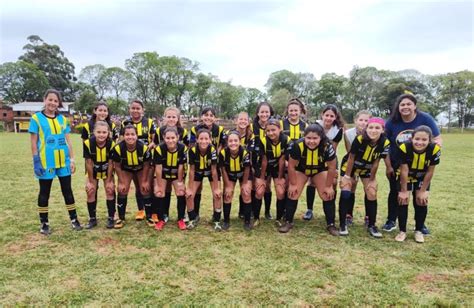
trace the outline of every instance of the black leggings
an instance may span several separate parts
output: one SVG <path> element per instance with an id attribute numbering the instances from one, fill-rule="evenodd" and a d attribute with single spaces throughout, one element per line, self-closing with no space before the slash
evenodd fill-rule
<path id="1" fill-rule="evenodd" d="M 413 191 L 413 203 L 415 214 L 415 225 L 416 223 L 415 230 L 417 231 L 421 231 L 425 223 L 426 218 L 428 210 L 428 206 L 421 206 L 417 204 L 416 199 L 416 191 Z M 399 228 L 401 232 L 406 232 L 407 221 L 408 215 L 408 205 L 398 205 L 397 209 L 399 222 Z"/>
<path id="2" fill-rule="evenodd" d="M 38 198 L 38 209 L 40 216 L 40 222 L 44 223 L 48 222 L 48 210 L 49 200 L 53 179 L 48 180 L 40 179 L 39 182 L 40 190 Z M 71 186 L 71 176 L 66 176 L 64 177 L 58 177 L 60 184 L 63 197 L 71 220 L 77 218 L 76 210 L 74 206 L 75 202 Z"/>

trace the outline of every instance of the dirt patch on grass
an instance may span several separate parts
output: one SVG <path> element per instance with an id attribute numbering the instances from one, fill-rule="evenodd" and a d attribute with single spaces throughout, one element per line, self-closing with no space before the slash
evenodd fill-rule
<path id="1" fill-rule="evenodd" d="M 463 284 L 463 282 L 467 282 L 473 274 L 474 270 L 470 269 L 471 270 L 458 271 L 450 273 L 421 273 L 416 276 L 415 277 L 410 285 L 410 287 L 414 293 L 426 292 L 433 293 L 440 293 L 444 289 L 446 285 L 459 284 Z"/>
<path id="2" fill-rule="evenodd" d="M 40 246 L 48 244 L 49 242 L 45 236 L 40 234 L 30 234 L 28 235 L 27 235 L 22 239 L 16 242 L 13 242 L 6 246 L 6 250 L 9 254 L 18 255 L 22 254 L 28 251 L 33 250 Z"/>
<path id="3" fill-rule="evenodd" d="M 118 247 L 120 243 L 119 241 L 114 239 L 110 237 L 103 237 L 105 238 L 98 239 L 96 242 L 96 250 L 99 254 L 104 255 L 109 255 L 115 247 Z"/>

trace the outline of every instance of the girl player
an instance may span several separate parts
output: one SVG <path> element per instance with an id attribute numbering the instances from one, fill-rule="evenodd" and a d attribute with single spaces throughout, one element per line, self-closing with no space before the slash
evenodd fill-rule
<path id="1" fill-rule="evenodd" d="M 256 140 L 250 150 L 253 170 L 253 177 L 252 204 L 252 208 L 254 219 L 254 227 L 258 226 L 260 221 L 260 213 L 262 202 L 262 198 L 265 198 L 265 215 L 267 219 L 273 219 L 270 212 L 271 200 L 271 189 L 266 189 L 265 174 L 261 172 L 262 166 L 261 158 L 262 156 L 261 142 L 265 137 L 265 126 L 270 118 L 270 117 L 274 115 L 274 111 L 271 105 L 267 102 L 262 102 L 257 105 L 255 117 L 251 127 Z"/>
<path id="2" fill-rule="evenodd" d="M 297 98 L 293 98 L 288 102 L 285 113 L 286 116 L 281 125 L 283 133 L 289 137 L 291 141 L 297 140 L 303 137 L 304 133 L 304 130 L 308 124 L 301 119 L 301 115 L 306 115 L 306 109 L 302 101 Z"/>
<path id="3" fill-rule="evenodd" d="M 153 140 L 156 132 L 156 128 L 153 120 L 144 116 L 144 107 L 143 103 L 139 100 L 133 100 L 129 106 L 129 113 L 130 117 L 122 122 L 120 134 L 121 138 L 120 139 L 121 141 L 124 137 L 124 129 L 128 124 L 132 124 L 136 129 L 136 135 L 138 140 L 140 141 L 150 149 L 150 151 L 154 149 L 155 145 Z M 135 192 L 138 210 L 135 217 L 136 220 L 142 220 L 145 218 L 144 203 L 144 199 L 140 189 L 140 185 L 134 177 Z M 152 181 L 152 174 L 153 170 L 149 170 L 150 174 L 148 175 L 149 179 L 148 181 Z"/>
<path id="4" fill-rule="evenodd" d="M 89 215 L 89 222 L 85 225 L 86 229 L 94 228 L 97 224 L 96 212 L 97 202 L 97 191 L 99 179 L 103 179 L 105 188 L 108 217 L 106 227 L 110 229 L 114 227 L 115 206 L 115 187 L 113 171 L 113 162 L 110 157 L 110 151 L 115 145 L 110 136 L 110 127 L 108 123 L 104 121 L 96 121 L 94 127 L 93 136 L 89 139 L 85 140 L 83 144 L 83 155 L 86 165 L 87 176 L 85 189 L 87 194 L 87 204 Z"/>
<path id="5" fill-rule="evenodd" d="M 439 164 L 441 155 L 440 146 L 433 142 L 433 133 L 429 127 L 423 125 L 418 127 L 413 131 L 411 141 L 400 145 L 400 173 L 399 177 L 400 189 L 398 196 L 399 205 L 398 208 L 398 216 L 400 233 L 396 236 L 395 240 L 401 242 L 406 239 L 406 228 L 408 211 L 409 195 L 409 191 L 412 191 L 415 214 L 415 220 L 416 224 L 415 231 L 415 241 L 419 243 L 424 243 L 424 236 L 422 231 L 427 214 L 427 210 L 430 184 L 434 174 L 435 166 Z"/>
<path id="6" fill-rule="evenodd" d="M 118 178 L 118 194 L 117 203 L 119 219 L 115 223 L 114 228 L 122 228 L 124 224 L 127 202 L 127 197 L 132 179 L 137 185 L 143 198 L 144 206 L 146 213 L 147 223 L 151 226 L 156 225 L 151 218 L 151 207 L 152 199 L 151 195 L 149 174 L 151 155 L 148 147 L 142 141 L 138 140 L 137 129 L 133 124 L 127 124 L 123 130 L 123 141 L 117 144 L 112 150 L 111 155 Z"/>
<path id="7" fill-rule="evenodd" d="M 162 230 L 167 221 L 169 206 L 165 201 L 165 194 L 168 186 L 173 186 L 177 197 L 177 205 L 178 219 L 177 223 L 180 230 L 185 230 L 186 226 L 184 219 L 186 207 L 184 177 L 187 151 L 185 145 L 179 141 L 179 131 L 174 127 L 170 126 L 165 129 L 163 133 L 163 138 L 164 142 L 160 143 L 155 149 L 153 157 L 155 168 L 156 181 L 154 190 L 157 201 L 158 216 L 159 220 L 155 226 L 155 230 Z"/>
<path id="8" fill-rule="evenodd" d="M 175 107 L 167 107 L 164 112 L 163 119 L 164 125 L 157 129 L 154 138 L 155 146 L 165 141 L 164 133 L 167 128 L 175 128 L 178 134 L 178 141 L 186 146 L 189 146 L 189 134 L 187 129 L 183 127 L 180 120 L 181 114 L 179 109 Z M 163 204 L 158 204 L 157 200 L 158 199 L 154 198 L 154 214 L 160 205 L 161 207 L 163 219 L 165 223 L 168 221 L 170 204 L 171 200 L 171 190 L 172 186 L 171 181 L 168 181 L 165 194 L 163 201 Z M 184 176 L 186 173 L 186 163 L 185 165 Z M 151 216 L 153 216 L 155 220 L 155 214 Z"/>
<path id="9" fill-rule="evenodd" d="M 337 236 L 338 232 L 335 226 L 335 205 L 333 184 L 336 176 L 336 155 L 331 143 L 325 135 L 323 128 L 317 124 L 312 124 L 305 129 L 304 138 L 290 144 L 289 152 L 288 171 L 288 178 L 289 184 L 286 203 L 286 214 L 285 212 L 286 223 L 277 230 L 282 233 L 288 233 L 293 227 L 293 219 L 297 208 L 298 200 L 306 183 L 310 180 L 317 190 L 319 195 L 323 201 L 323 206 L 326 217 L 327 227 L 328 232 L 332 235 Z"/>
<path id="10" fill-rule="evenodd" d="M 48 213 L 48 206 L 51 187 L 54 177 L 58 177 L 66 206 L 74 230 L 81 230 L 82 228 L 77 217 L 74 198 L 71 186 L 71 175 L 75 170 L 74 156 L 70 136 L 70 127 L 68 121 L 63 115 L 59 114 L 59 108 L 62 108 L 62 98 L 60 92 L 49 88 L 44 95 L 44 109 L 40 112 L 35 113 L 30 120 L 29 130 L 31 142 L 31 147 L 33 158 L 34 172 L 39 181 L 40 190 L 38 198 L 38 210 L 41 224 L 40 233 L 46 235 L 51 233 L 49 226 Z"/>
<path id="11" fill-rule="evenodd" d="M 316 121 L 324 128 L 325 134 L 330 141 L 334 150 L 337 154 L 337 147 L 339 143 L 342 139 L 343 135 L 344 122 L 340 113 L 338 109 L 335 105 L 330 104 L 326 105 L 321 114 L 321 120 Z M 307 194 L 307 210 L 303 217 L 304 220 L 311 220 L 313 217 L 313 207 L 315 195 L 315 188 L 310 182 L 306 190 Z M 336 186 L 336 183 L 334 183 L 334 190 Z M 337 179 L 337 173 L 336 175 L 335 182 Z M 336 162 L 336 169 L 337 167 L 337 160 Z"/>
<path id="12" fill-rule="evenodd" d="M 375 225 L 377 210 L 377 188 L 376 175 L 380 158 L 385 158 L 388 152 L 390 141 L 383 135 L 384 127 L 384 120 L 380 118 L 369 118 L 367 126 L 362 135 L 357 136 L 352 144 L 349 155 L 345 157 L 348 160 L 343 160 L 341 168 L 341 175 L 342 177 L 340 182 L 341 192 L 339 207 L 340 228 L 339 235 L 348 235 L 348 230 L 346 224 L 346 215 L 351 202 L 351 198 L 352 186 L 355 181 L 355 176 L 359 176 L 364 186 L 366 211 L 368 215 L 368 231 L 370 235 L 376 238 L 383 237 Z"/>
<path id="13" fill-rule="evenodd" d="M 202 182 L 205 176 L 209 179 L 212 193 L 213 195 L 213 206 L 214 210 L 213 214 L 214 230 L 221 231 L 222 227 L 220 223 L 221 213 L 221 195 L 219 174 L 217 166 L 218 160 L 216 148 L 211 143 L 212 136 L 210 131 L 206 129 L 200 129 L 196 135 L 196 145 L 190 148 L 188 152 L 189 170 L 189 180 L 186 192 L 188 213 L 189 221 L 187 227 L 188 229 L 192 229 L 196 227 L 200 219 L 194 204 L 196 194 L 202 187 Z"/>
<path id="14" fill-rule="evenodd" d="M 232 131 L 228 133 L 227 146 L 219 153 L 219 163 L 224 183 L 224 192 L 223 201 L 224 221 L 222 227 L 223 230 L 228 230 L 230 226 L 230 221 L 231 203 L 233 198 L 236 182 L 239 181 L 240 185 L 240 196 L 243 203 L 242 211 L 244 214 L 244 229 L 248 231 L 251 229 L 250 221 L 251 215 L 251 181 L 249 180 L 250 172 L 250 156 L 247 150 L 240 143 L 240 134 L 236 131 Z"/>
<path id="15" fill-rule="evenodd" d="M 116 140 L 118 138 L 117 129 L 115 123 L 111 121 L 110 117 L 109 108 L 106 102 L 101 101 L 95 104 L 93 115 L 90 120 L 84 125 L 82 130 L 81 137 L 84 141 L 88 139 L 94 135 L 94 129 L 96 121 L 105 121 L 109 126 L 109 136 L 112 140 Z"/>
<path id="16" fill-rule="evenodd" d="M 366 110 L 360 110 L 355 116 L 354 121 L 355 127 L 349 129 L 344 132 L 344 142 L 347 154 L 344 156 L 343 161 L 347 159 L 347 155 L 349 155 L 352 144 L 356 137 L 362 134 L 367 125 L 367 122 L 371 116 L 370 112 Z M 355 202 L 355 193 L 359 176 L 356 175 L 352 183 L 351 188 L 351 193 L 349 199 L 349 203 L 347 211 L 346 220 L 346 225 L 348 226 L 352 225 L 353 221 L 353 210 Z M 366 215 L 366 222 L 368 225 L 368 218 Z"/>
<path id="17" fill-rule="evenodd" d="M 190 146 L 194 146 L 197 141 L 197 135 L 200 129 L 204 129 L 208 130 L 211 134 L 211 143 L 214 147 L 217 154 L 225 146 L 226 140 L 226 135 L 224 127 L 216 124 L 216 112 L 214 108 L 209 107 L 205 107 L 201 112 L 201 123 L 196 126 L 191 128 L 190 135 Z M 194 209 L 199 218 L 200 210 L 202 185 L 199 189 L 194 195 Z"/>
<path id="18" fill-rule="evenodd" d="M 290 142 L 290 138 L 281 131 L 280 121 L 272 118 L 267 123 L 265 128 L 266 136 L 262 141 L 263 165 L 266 169 L 261 171 L 266 173 L 267 180 L 267 184 L 269 187 L 271 183 L 271 179 L 273 179 L 277 196 L 277 212 L 276 221 L 279 226 L 282 226 L 280 221 L 283 217 L 285 209 L 286 182 L 285 177 L 285 167 L 286 161 L 285 159 L 287 148 Z"/>

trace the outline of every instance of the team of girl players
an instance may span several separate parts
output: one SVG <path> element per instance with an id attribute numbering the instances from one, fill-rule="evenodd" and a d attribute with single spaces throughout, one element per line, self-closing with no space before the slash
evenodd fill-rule
<path id="1" fill-rule="evenodd" d="M 210 182 L 213 210 L 212 220 L 214 231 L 229 230 L 232 202 L 237 182 L 239 183 L 239 215 L 246 231 L 260 225 L 260 211 L 264 200 L 265 206 L 265 219 L 271 219 L 272 179 L 276 196 L 276 224 L 280 233 L 287 233 L 292 229 L 299 199 L 306 185 L 308 209 L 302 218 L 311 221 L 314 197 L 317 192 L 322 201 L 328 233 L 335 236 L 348 236 L 352 219 L 357 181 L 363 182 L 367 230 L 373 238 L 383 237 L 376 226 L 377 206 L 377 172 L 380 160 L 385 159 L 388 174 L 395 177 L 398 205 L 396 211 L 400 232 L 394 240 L 405 241 L 409 195 L 409 191 L 413 192 L 416 225 L 415 240 L 423 243 L 430 183 L 440 156 L 440 145 L 433 142 L 439 135 L 439 131 L 433 131 L 432 125 L 421 125 L 413 128 L 404 142 L 393 148 L 393 142 L 384 132 L 386 127 L 383 119 L 371 116 L 368 111 L 361 111 L 355 116 L 355 128 L 346 130 L 340 113 L 336 106 L 330 104 L 324 108 L 319 123 L 308 124 L 302 119 L 307 112 L 302 101 L 296 98 L 288 102 L 283 120 L 276 119 L 272 106 L 266 102 L 259 103 L 253 121 L 245 111 L 238 114 L 235 129 L 227 131 L 216 123 L 216 114 L 213 108 L 204 108 L 201 112 L 201 122 L 189 131 L 180 124 L 180 109 L 168 107 L 163 114 L 163 126 L 157 128 L 151 119 L 144 117 L 144 104 L 136 99 L 129 104 L 130 117 L 122 123 L 120 128 L 111 123 L 108 105 L 102 101 L 96 105 L 91 119 L 84 127 L 82 135 L 86 174 L 87 206 L 90 218 L 84 228 L 91 229 L 97 226 L 97 194 L 101 179 L 105 190 L 108 217 L 105 227 L 119 229 L 124 227 L 130 186 L 133 180 L 138 211 L 135 220 L 145 220 L 148 225 L 160 231 L 168 224 L 172 190 L 177 198 L 177 227 L 182 230 L 195 228 L 199 224 L 202 186 L 205 178 Z M 68 122 L 57 110 L 63 105 L 60 92 L 48 89 L 44 97 L 44 110 L 33 115 L 30 123 L 31 143 L 35 175 L 39 179 L 40 189 L 38 205 L 42 234 L 50 234 L 48 218 L 48 202 L 52 180 L 58 176 L 73 230 L 83 229 L 77 218 L 70 177 L 76 168 L 69 135 L 70 129 Z M 408 99 L 416 107 L 416 98 L 411 94 L 405 94 L 396 101 L 393 114 L 403 117 Z M 343 138 L 347 151 L 339 169 L 336 153 L 337 145 Z M 340 186 L 339 209 L 339 228 L 336 227 L 336 186 Z M 393 163 L 394 150 L 397 154 L 397 163 Z"/>

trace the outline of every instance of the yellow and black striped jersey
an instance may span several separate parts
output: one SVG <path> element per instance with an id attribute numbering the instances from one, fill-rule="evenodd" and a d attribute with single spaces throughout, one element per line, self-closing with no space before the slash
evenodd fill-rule
<path id="1" fill-rule="evenodd" d="M 195 165 L 195 172 L 211 172 L 211 165 L 217 165 L 218 161 L 218 158 L 216 149 L 213 145 L 209 145 L 204 155 L 199 150 L 197 144 L 188 151 L 188 161 L 190 165 Z"/>
<path id="2" fill-rule="evenodd" d="M 196 143 L 197 133 L 198 133 L 200 129 L 207 129 L 211 131 L 211 133 L 212 145 L 218 149 L 219 145 L 225 146 L 226 142 L 226 133 L 224 127 L 219 125 L 215 124 L 212 125 L 211 129 L 210 129 L 206 126 L 204 124 L 200 124 L 191 128 L 190 137 L 190 143 L 192 144 Z"/>
<path id="3" fill-rule="evenodd" d="M 91 138 L 84 141 L 83 144 L 83 156 L 86 160 L 91 159 L 93 163 L 94 178 L 99 179 L 107 179 L 107 169 L 108 169 L 111 151 L 115 145 L 114 141 L 107 139 L 105 144 L 101 147 L 97 145 L 95 136 L 92 136 Z"/>
<path id="4" fill-rule="evenodd" d="M 440 161 L 441 149 L 438 144 L 429 144 L 425 151 L 421 153 L 416 152 L 413 148 L 413 144 L 409 142 L 401 144 L 399 147 L 400 151 L 400 165 L 407 164 L 409 169 L 408 178 L 408 182 L 415 182 L 423 180 L 424 176 L 425 176 L 429 166 L 438 165 Z"/>
<path id="5" fill-rule="evenodd" d="M 289 149 L 289 156 L 298 162 L 296 166 L 296 170 L 304 173 L 309 176 L 319 173 L 319 172 L 327 170 L 326 162 L 334 160 L 336 158 L 336 154 L 333 147 L 330 143 L 322 144 L 314 149 L 309 149 L 304 142 L 304 137 L 290 144 Z"/>
<path id="6" fill-rule="evenodd" d="M 240 146 L 237 155 L 235 156 L 232 155 L 229 148 L 222 149 L 219 155 L 219 166 L 225 169 L 229 177 L 237 178 L 241 178 L 246 167 L 250 167 L 250 156 L 248 151 L 242 146 Z"/>
<path id="7" fill-rule="evenodd" d="M 135 148 L 132 152 L 128 150 L 125 142 L 123 141 L 119 143 L 113 148 L 111 152 L 111 156 L 114 162 L 119 163 L 122 169 L 128 171 L 132 172 L 141 170 L 145 164 L 150 162 L 152 158 L 147 146 L 142 141 L 138 140 Z"/>
<path id="8" fill-rule="evenodd" d="M 379 139 L 375 145 L 370 144 L 369 140 L 364 139 L 363 135 L 358 135 L 354 140 L 353 144 L 352 142 L 350 153 L 354 155 L 354 168 L 365 169 L 370 169 L 374 161 L 380 158 L 384 158 L 387 156 L 390 145 L 390 141 L 386 137 L 382 135 Z"/>
<path id="9" fill-rule="evenodd" d="M 92 120 L 84 124 L 81 134 L 81 139 L 86 140 L 91 138 L 94 134 L 93 135 L 95 124 L 96 123 Z M 116 141 L 119 133 L 116 126 L 114 122 L 106 122 L 109 124 L 110 132 L 110 139 L 111 137 L 113 141 Z"/>
<path id="10" fill-rule="evenodd" d="M 179 141 L 183 143 L 187 146 L 189 146 L 189 136 L 188 131 L 187 129 L 180 126 L 177 126 L 176 128 L 178 132 Z M 156 133 L 154 137 L 154 142 L 157 146 L 160 143 L 164 142 L 164 133 L 167 127 L 165 126 L 160 126 L 156 131 Z"/>
<path id="11" fill-rule="evenodd" d="M 130 119 L 124 120 L 122 123 L 120 131 L 120 135 L 123 136 L 124 132 L 124 128 L 127 124 L 131 124 L 135 126 L 137 130 L 137 135 L 139 140 L 143 142 L 146 146 L 147 145 L 154 140 L 152 140 L 152 135 L 156 133 L 156 127 L 152 119 L 145 117 L 144 117 L 138 122 L 134 122 Z"/>
<path id="12" fill-rule="evenodd" d="M 291 141 L 294 141 L 304 137 L 304 131 L 307 126 L 307 123 L 301 120 L 296 124 L 291 124 L 288 118 L 280 121 L 281 124 L 282 132 L 289 137 Z"/>
<path id="13" fill-rule="evenodd" d="M 267 159 L 267 168 L 278 168 L 278 164 L 281 156 L 286 156 L 289 144 L 291 142 L 289 137 L 281 132 L 279 136 L 278 140 L 276 144 L 271 141 L 270 138 L 266 137 L 261 140 L 262 146 L 262 153 Z"/>
<path id="14" fill-rule="evenodd" d="M 161 143 L 154 149 L 153 156 L 153 160 L 155 165 L 162 165 L 162 179 L 174 179 L 178 178 L 178 173 L 179 165 L 185 165 L 187 160 L 187 155 L 186 146 L 182 143 L 179 142 L 175 151 L 171 152 L 165 143 Z"/>

